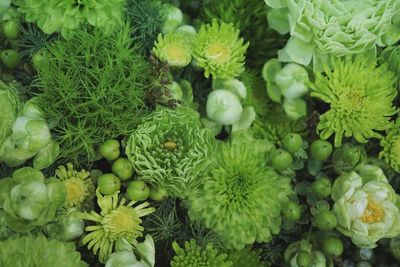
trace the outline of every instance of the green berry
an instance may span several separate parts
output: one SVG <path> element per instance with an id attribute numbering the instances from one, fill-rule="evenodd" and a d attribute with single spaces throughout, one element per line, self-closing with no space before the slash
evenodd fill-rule
<path id="1" fill-rule="evenodd" d="M 164 189 L 160 187 L 152 187 L 150 191 L 150 198 L 156 201 L 161 201 L 168 197 L 168 192 Z"/>
<path id="2" fill-rule="evenodd" d="M 131 163 L 128 159 L 124 158 L 118 158 L 112 165 L 112 172 L 115 174 L 123 181 L 130 179 L 132 176 L 134 171 Z"/>
<path id="3" fill-rule="evenodd" d="M 102 194 L 106 194 L 108 195 L 113 194 L 120 189 L 121 185 L 120 179 L 115 175 L 111 173 L 107 173 L 109 174 L 104 174 L 99 177 L 98 182 L 98 186 Z"/>
<path id="4" fill-rule="evenodd" d="M 300 219 L 301 215 L 301 209 L 299 205 L 296 202 L 290 201 L 283 207 L 282 212 L 284 218 L 291 221 L 296 221 Z"/>
<path id="5" fill-rule="evenodd" d="M 327 160 L 331 154 L 333 150 L 333 147 L 331 143 L 327 141 L 321 140 L 317 140 L 313 142 L 310 147 L 311 157 L 316 160 L 323 161 Z"/>
<path id="6" fill-rule="evenodd" d="M 297 265 L 300 267 L 309 267 L 311 262 L 311 256 L 309 252 L 305 251 L 300 251 L 297 256 L 296 261 Z"/>
<path id="7" fill-rule="evenodd" d="M 129 185 L 127 189 L 127 194 L 130 199 L 136 201 L 146 200 L 150 195 L 150 188 L 142 181 L 132 181 Z"/>
<path id="8" fill-rule="evenodd" d="M 303 142 L 302 138 L 299 134 L 295 133 L 288 133 L 284 138 L 282 142 L 283 146 L 286 150 L 292 154 L 293 154 L 297 152 L 302 148 Z"/>
<path id="9" fill-rule="evenodd" d="M 120 153 L 120 144 L 118 141 L 118 140 L 113 139 L 109 139 L 99 146 L 99 151 L 100 155 L 110 161 L 115 160 L 119 157 Z"/>
<path id="10" fill-rule="evenodd" d="M 293 159 L 290 153 L 284 150 L 278 148 L 272 158 L 272 165 L 274 169 L 279 171 L 283 171 L 291 167 L 293 162 Z"/>
<path id="11" fill-rule="evenodd" d="M 341 239 L 337 237 L 327 237 L 323 242 L 323 250 L 326 255 L 330 257 L 338 257 L 342 255 L 343 251 L 343 243 Z"/>
<path id="12" fill-rule="evenodd" d="M 19 23 L 17 20 L 9 20 L 5 22 L 4 22 L 2 26 L 2 28 L 4 35 L 7 39 L 12 40 L 18 39 L 18 38 L 20 34 Z"/>
<path id="13" fill-rule="evenodd" d="M 15 50 L 11 49 L 6 49 L 8 50 L 3 50 L 0 55 L 0 56 L 2 62 L 6 67 L 10 69 L 14 69 L 20 62 L 21 61 L 21 57 L 19 53 Z"/>
<path id="14" fill-rule="evenodd" d="M 337 225 L 337 220 L 334 214 L 330 211 L 326 210 L 322 210 L 316 214 L 315 215 L 313 219 L 315 226 L 319 228 L 321 230 L 330 230 L 334 229 Z"/>
<path id="15" fill-rule="evenodd" d="M 331 194 L 331 183 L 329 179 L 325 177 L 315 180 L 312 184 L 311 187 L 312 192 L 320 199 L 323 199 L 327 197 Z"/>

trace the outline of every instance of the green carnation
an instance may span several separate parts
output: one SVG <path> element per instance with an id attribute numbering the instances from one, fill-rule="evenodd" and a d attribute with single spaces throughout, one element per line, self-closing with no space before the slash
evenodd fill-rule
<path id="1" fill-rule="evenodd" d="M 159 33 L 157 40 L 153 49 L 154 54 L 162 61 L 165 62 L 171 66 L 182 67 L 188 65 L 191 61 L 191 53 L 192 55 L 191 46 L 191 40 L 182 33 L 169 33 L 163 36 Z"/>
<path id="2" fill-rule="evenodd" d="M 126 149 L 126 153 L 133 165 L 140 179 L 166 189 L 171 195 L 183 198 L 199 185 L 199 177 L 208 167 L 210 163 L 209 157 L 212 151 L 214 143 L 213 137 L 207 129 L 202 129 L 198 113 L 188 108 L 183 107 L 179 107 L 175 109 L 159 109 L 146 119 L 129 138 Z"/>
<path id="3" fill-rule="evenodd" d="M 386 136 L 381 140 L 380 145 L 382 146 L 383 150 L 380 152 L 379 157 L 384 159 L 392 168 L 398 172 L 400 172 L 400 119 L 397 119 L 395 123 L 392 124 L 392 126 L 387 132 Z"/>
<path id="4" fill-rule="evenodd" d="M 206 227 L 212 229 L 221 239 L 228 248 L 243 249 L 245 245 L 257 242 L 267 242 L 272 238 L 272 234 L 278 234 L 281 226 L 281 207 L 287 200 L 288 195 L 292 193 L 289 179 L 280 176 L 266 164 L 273 146 L 266 140 L 257 140 L 243 136 L 238 136 L 226 143 L 219 143 L 218 151 L 212 159 L 212 164 L 207 175 L 203 177 L 201 186 L 189 198 L 190 202 L 189 215 L 192 220 L 199 220 L 205 223 Z"/>
<path id="5" fill-rule="evenodd" d="M 35 237 L 31 235 L 19 237 L 12 237 L 4 241 L 0 242 L 1 249 L 0 252 L 0 266 L 5 267 L 47 266 L 68 267 L 85 267 L 89 265 L 81 260 L 81 255 L 76 250 L 74 243 L 66 243 L 51 239 L 48 239 L 41 234 Z"/>
<path id="6" fill-rule="evenodd" d="M 325 68 L 325 73 L 316 73 L 315 83 L 310 84 L 312 91 L 311 96 L 319 98 L 330 105 L 330 109 L 320 117 L 320 121 L 317 127 L 319 134 L 322 139 L 326 139 L 335 134 L 334 146 L 340 146 L 342 142 L 343 137 L 354 137 L 359 143 L 365 143 L 370 138 L 380 138 L 380 134 L 376 132 L 388 129 L 391 125 L 389 121 L 391 116 L 396 113 L 396 109 L 392 103 L 397 93 L 394 84 L 396 80 L 394 74 L 388 70 L 387 65 L 376 66 L 376 62 L 370 62 L 366 57 L 358 56 L 353 60 L 349 57 L 345 59 L 339 60 L 334 64 L 333 69 Z"/>
<path id="7" fill-rule="evenodd" d="M 338 222 L 337 229 L 343 234 L 351 238 L 353 243 L 360 247 L 367 247 L 372 248 L 376 247 L 376 242 L 383 238 L 392 238 L 400 234 L 400 212 L 396 205 L 397 201 L 397 195 L 387 180 L 382 170 L 378 167 L 371 165 L 360 165 L 355 172 L 346 173 L 340 176 L 336 179 L 332 189 L 332 198 L 335 202 L 333 210 Z"/>
<path id="8" fill-rule="evenodd" d="M 185 242 L 184 248 L 181 248 L 175 241 L 172 245 L 174 250 L 176 254 L 173 258 L 171 262 L 171 267 L 233 267 L 232 262 L 227 260 L 227 255 L 219 252 L 213 247 L 212 243 L 207 244 L 207 246 L 203 249 L 197 245 L 195 240 L 191 240 Z"/>
<path id="9" fill-rule="evenodd" d="M 270 26 L 282 34 L 290 32 L 291 36 L 284 49 L 278 52 L 279 61 L 293 61 L 307 66 L 314 59 L 314 65 L 318 68 L 328 60 L 327 55 L 342 56 L 360 53 L 369 50 L 375 50 L 376 46 L 380 46 L 389 45 L 396 41 L 395 36 L 391 36 L 391 22 L 392 18 L 400 9 L 400 2 L 396 0 L 381 1 L 377 0 L 355 1 L 320 0 L 304 0 L 300 1 L 288 0 L 266 0 L 267 5 L 273 8 L 268 14 L 268 19 Z"/>
<path id="10" fill-rule="evenodd" d="M 123 20 L 125 0 L 115 0 L 113 1 L 103 0 L 21 0 L 16 0 L 15 4 L 19 6 L 18 11 L 25 14 L 26 21 L 37 24 L 47 35 L 56 32 L 60 32 L 66 38 L 71 38 L 74 34 L 74 30 L 81 27 L 86 22 L 98 28 L 105 33 L 110 33 L 118 26 L 122 24 Z"/>
<path id="11" fill-rule="evenodd" d="M 235 29 L 232 24 L 223 23 L 219 24 L 216 19 L 211 22 L 213 23 L 202 25 L 199 31 L 198 36 L 193 49 L 193 55 L 197 62 L 197 64 L 205 70 L 205 77 L 209 77 L 211 73 L 213 78 L 226 79 L 234 78 L 242 73 L 244 69 L 245 52 L 249 44 L 244 42 L 243 38 L 239 38 L 239 30 Z"/>

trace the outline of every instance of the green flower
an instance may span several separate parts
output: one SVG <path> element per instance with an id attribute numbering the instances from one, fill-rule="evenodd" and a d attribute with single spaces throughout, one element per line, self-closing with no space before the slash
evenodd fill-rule
<path id="1" fill-rule="evenodd" d="M 94 185 L 90 178 L 90 174 L 88 171 L 82 170 L 80 172 L 76 171 L 71 163 L 67 163 L 67 168 L 64 166 L 59 166 L 56 171 L 56 175 L 61 181 L 64 185 L 66 189 L 66 198 L 65 207 L 69 208 L 72 207 L 80 208 L 86 200 L 91 200 L 94 194 Z"/>
<path id="2" fill-rule="evenodd" d="M 233 263 L 233 267 L 256 267 L 265 266 L 265 263 L 261 260 L 260 253 L 262 251 L 256 251 L 249 248 L 245 248 L 241 250 L 238 250 L 230 251 L 228 255 L 228 259 Z"/>
<path id="3" fill-rule="evenodd" d="M 133 245 L 137 243 L 137 238 L 143 236 L 143 226 L 141 225 L 142 221 L 141 217 L 145 216 L 155 211 L 155 209 L 149 207 L 149 203 L 145 202 L 135 206 L 136 201 L 132 201 L 125 205 L 126 200 L 123 197 L 119 202 L 119 191 L 111 195 L 102 196 L 97 188 L 96 192 L 98 205 L 101 210 L 100 214 L 94 211 L 87 213 L 82 213 L 79 215 L 82 219 L 94 222 L 94 225 L 88 226 L 84 229 L 89 232 L 82 240 L 83 244 L 88 246 L 88 249 L 92 249 L 95 255 L 99 252 L 99 258 L 102 263 L 104 263 L 109 255 L 113 252 L 117 243 L 125 241 Z"/>
<path id="4" fill-rule="evenodd" d="M 205 69 L 205 77 L 209 77 L 211 73 L 213 78 L 226 79 L 231 79 L 241 74 L 244 70 L 245 53 L 249 44 L 244 42 L 243 38 L 239 38 L 239 30 L 236 30 L 232 24 L 223 23 L 219 24 L 217 20 L 213 20 L 211 24 L 202 25 L 199 31 L 197 39 L 195 42 L 193 50 L 193 55 L 199 66 Z"/>
<path id="5" fill-rule="evenodd" d="M 191 53 L 192 55 L 191 46 L 191 40 L 182 33 L 168 33 L 163 36 L 159 34 L 156 42 L 153 49 L 154 54 L 162 61 L 165 62 L 171 66 L 178 67 L 183 67 L 188 65 L 191 61 Z"/>
<path id="6" fill-rule="evenodd" d="M 335 181 L 332 191 L 332 198 L 335 202 L 333 210 L 338 222 L 337 230 L 346 236 L 350 237 L 353 243 L 359 247 L 367 247 L 372 248 L 376 247 L 376 242 L 383 238 L 392 238 L 400 234 L 400 212 L 396 205 L 397 201 L 397 196 L 395 192 L 388 182 L 382 170 L 378 167 L 371 165 L 360 165 L 355 172 L 346 173 L 338 177 Z"/>
<path id="7" fill-rule="evenodd" d="M 183 107 L 179 107 L 175 109 L 159 109 L 146 119 L 144 121 L 129 138 L 126 149 L 126 153 L 138 174 L 139 178 L 154 185 L 160 186 L 168 191 L 170 195 L 184 198 L 194 189 L 199 185 L 200 176 L 208 167 L 210 163 L 209 157 L 213 149 L 214 139 L 207 129 L 202 129 L 199 119 L 199 114 L 191 109 Z"/>
<path id="8" fill-rule="evenodd" d="M 36 237 L 31 235 L 19 237 L 15 236 L 4 241 L 0 242 L 1 249 L 0 252 L 0 266 L 7 267 L 43 266 L 74 267 L 85 267 L 89 265 L 81 260 L 81 255 L 76 250 L 74 243 L 66 243 L 51 239 L 47 239 L 44 235 L 40 234 Z"/>
<path id="9" fill-rule="evenodd" d="M 287 200 L 288 195 L 292 193 L 289 179 L 280 176 L 271 168 L 266 165 L 273 146 L 266 140 L 257 140 L 239 135 L 229 142 L 219 144 L 218 151 L 212 159 L 212 164 L 207 175 L 202 178 L 202 185 L 189 198 L 189 215 L 192 220 L 198 220 L 204 222 L 206 227 L 213 230 L 221 239 L 227 248 L 243 249 L 245 245 L 257 242 L 267 242 L 272 238 L 272 234 L 279 233 L 281 222 L 281 207 Z"/>
<path id="10" fill-rule="evenodd" d="M 124 8 L 125 0 L 119 0 L 111 1 L 105 0 L 16 0 L 15 3 L 18 7 L 18 11 L 25 14 L 26 21 L 37 24 L 47 35 L 56 32 L 60 32 L 66 38 L 71 38 L 75 29 L 79 28 L 86 22 L 100 29 L 106 33 L 110 33 L 119 25 L 123 23 Z"/>
<path id="11" fill-rule="evenodd" d="M 197 245 L 195 240 L 191 240 L 185 242 L 184 248 L 181 248 L 175 241 L 172 245 L 174 250 L 176 254 L 170 263 L 172 267 L 233 267 L 232 262 L 227 260 L 227 255 L 220 252 L 213 247 L 212 243 L 208 243 L 206 247 L 203 249 Z"/>
<path id="12" fill-rule="evenodd" d="M 387 130 L 386 135 L 381 141 L 380 144 L 383 149 L 379 154 L 379 157 L 384 159 L 392 168 L 398 172 L 400 172 L 400 119 L 397 119 L 395 123 L 393 123 L 391 128 Z"/>
<path id="13" fill-rule="evenodd" d="M 382 1 L 378 0 L 356 1 L 316 0 L 289 1 L 283 0 L 266 0 L 267 5 L 273 8 L 268 14 L 269 25 L 282 34 L 290 32 L 291 37 L 284 48 L 277 53 L 280 61 L 291 61 L 308 66 L 313 59 L 314 65 L 317 69 L 321 67 L 323 63 L 327 63 L 328 59 L 327 55 L 342 56 L 359 53 L 370 50 L 373 54 L 377 46 L 389 45 L 396 42 L 396 38 L 392 36 L 390 31 L 392 18 L 400 9 L 400 1 L 394 0 Z"/>
<path id="14" fill-rule="evenodd" d="M 19 105 L 19 101 L 18 96 L 14 87 L 6 85 L 6 84 L 0 81 L 0 106 L 2 107 L 2 111 L 0 114 L 0 147 L 6 138 L 12 133 L 12 128 L 11 130 L 12 125 L 16 119 Z M 1 155 L 1 150 L 0 153 Z"/>
<path id="15" fill-rule="evenodd" d="M 343 137 L 349 137 L 353 136 L 358 142 L 365 143 L 370 138 L 380 138 L 380 134 L 376 132 L 388 129 L 391 125 L 389 121 L 391 116 L 396 113 L 396 109 L 392 104 L 397 93 L 394 87 L 395 78 L 392 72 L 388 71 L 387 65 L 376 66 L 376 62 L 369 62 L 367 58 L 358 55 L 353 61 L 350 57 L 337 61 L 334 65 L 332 70 L 325 67 L 325 73 L 317 73 L 314 84 L 310 84 L 312 91 L 311 96 L 316 97 L 330 104 L 330 108 L 327 112 L 320 116 L 320 121 L 317 127 L 321 139 L 326 139 L 335 133 L 335 139 L 334 143 L 337 147 L 341 145 Z"/>

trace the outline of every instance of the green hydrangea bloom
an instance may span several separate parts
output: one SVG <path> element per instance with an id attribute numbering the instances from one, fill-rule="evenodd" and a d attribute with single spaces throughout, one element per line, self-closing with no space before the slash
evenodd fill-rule
<path id="1" fill-rule="evenodd" d="M 396 206 L 398 197 L 380 168 L 372 165 L 360 165 L 355 172 L 346 173 L 340 176 L 336 179 L 332 189 L 332 198 L 335 202 L 332 210 L 337 218 L 338 223 L 337 230 L 346 236 L 350 237 L 355 245 L 361 247 L 376 248 L 376 242 L 383 238 L 392 238 L 400 234 L 400 212 L 398 207 Z"/>
<path id="2" fill-rule="evenodd" d="M 5 267 L 47 266 L 70 267 L 85 267 L 89 265 L 81 260 L 81 255 L 76 250 L 74 243 L 66 243 L 51 239 L 47 239 L 44 235 L 40 234 L 36 237 L 31 235 L 19 237 L 15 236 L 4 241 L 0 242 L 1 249 L 0 252 L 0 266 Z"/>
<path id="3" fill-rule="evenodd" d="M 256 140 L 244 135 L 239 136 L 227 143 L 219 143 L 218 151 L 212 159 L 212 164 L 207 175 L 203 177 L 201 186 L 189 198 L 189 219 L 203 221 L 206 227 L 213 230 L 220 238 L 227 248 L 243 249 L 245 245 L 257 242 L 267 242 L 272 238 L 272 234 L 278 234 L 281 226 L 281 207 L 287 200 L 288 195 L 292 193 L 289 179 L 280 176 L 271 168 L 266 165 L 269 156 L 274 147 L 266 140 Z"/>
<path id="4" fill-rule="evenodd" d="M 400 119 L 397 119 L 395 123 L 393 123 L 391 128 L 387 131 L 386 136 L 381 140 L 380 144 L 383 149 L 379 154 L 379 157 L 384 159 L 392 168 L 398 172 L 400 172 Z"/>
<path id="5" fill-rule="evenodd" d="M 163 36 L 159 34 L 156 42 L 153 49 L 154 54 L 162 61 L 165 62 L 171 66 L 179 67 L 183 67 L 188 65 L 191 61 L 192 56 L 191 41 L 185 34 L 177 32 L 179 33 L 168 33 Z"/>
<path id="6" fill-rule="evenodd" d="M 315 82 L 310 84 L 312 91 L 311 96 L 319 98 L 330 105 L 330 109 L 325 113 L 320 116 L 320 121 L 317 127 L 321 139 L 326 139 L 335 133 L 335 139 L 334 143 L 337 147 L 341 145 L 343 137 L 349 137 L 353 136 L 358 142 L 365 143 L 370 138 L 380 138 L 380 134 L 376 132 L 388 129 L 391 125 L 389 121 L 391 116 L 396 113 L 396 109 L 392 103 L 397 93 L 394 84 L 396 80 L 394 74 L 388 70 L 387 65 L 376 66 L 376 62 L 371 62 L 366 57 L 358 56 L 354 59 L 349 57 L 339 60 L 334 64 L 333 69 L 325 68 L 325 73 L 316 73 Z"/>
<path id="7" fill-rule="evenodd" d="M 390 45 L 392 41 L 396 42 L 396 38 L 386 35 L 391 35 L 390 31 L 392 18 L 400 9 L 400 2 L 396 0 L 381 1 L 377 0 L 355 1 L 320 0 L 303 0 L 299 1 L 289 0 L 266 0 L 267 5 L 273 8 L 268 14 L 269 25 L 282 34 L 289 32 L 291 36 L 284 49 L 280 50 L 278 54 L 280 61 L 291 61 L 308 66 L 313 59 L 314 64 L 317 68 L 321 67 L 323 62 L 327 63 L 327 55 L 342 56 L 354 54 L 363 52 L 367 50 L 375 50 L 376 46 Z"/>
<path id="8" fill-rule="evenodd" d="M 184 248 L 182 248 L 174 241 L 172 245 L 174 250 L 176 254 L 170 263 L 172 267 L 231 267 L 233 266 L 231 261 L 227 260 L 227 254 L 221 253 L 213 247 L 212 243 L 208 243 L 206 247 L 203 249 L 197 245 L 195 240 L 191 240 L 185 242 Z"/>
<path id="9" fill-rule="evenodd" d="M 199 177 L 208 167 L 210 163 L 209 157 L 214 147 L 214 138 L 207 129 L 202 129 L 198 113 L 191 109 L 183 107 L 179 107 L 175 109 L 170 109 L 160 108 L 142 122 L 130 137 L 127 143 L 126 153 L 133 165 L 140 179 L 148 182 L 153 185 L 157 185 L 167 190 L 170 195 L 184 198 L 194 189 L 198 186 L 200 180 Z"/>
<path id="10" fill-rule="evenodd" d="M 96 193 L 98 206 L 100 207 L 100 214 L 94 211 L 87 213 L 83 213 L 77 214 L 80 218 L 94 222 L 94 225 L 88 226 L 84 229 L 89 233 L 84 236 L 82 240 L 83 244 L 88 246 L 88 249 L 92 249 L 95 255 L 99 252 L 99 258 L 100 262 L 104 263 L 109 255 L 113 252 L 117 243 L 126 242 L 133 245 L 137 243 L 137 238 L 143 236 L 143 232 L 144 228 L 141 224 L 143 220 L 141 218 L 155 211 L 155 209 L 150 207 L 148 202 L 144 202 L 138 205 L 134 206 L 138 201 L 131 201 L 126 204 L 126 199 L 123 198 L 119 201 L 119 191 L 111 195 L 102 196 L 97 188 Z"/>
<path id="11" fill-rule="evenodd" d="M 239 38 L 239 30 L 235 29 L 232 24 L 223 23 L 219 24 L 217 20 L 213 20 L 210 24 L 206 24 L 202 25 L 198 33 L 198 36 L 193 48 L 193 55 L 197 62 L 197 64 L 205 70 L 205 77 L 209 77 L 211 73 L 213 78 L 226 79 L 234 78 L 239 75 L 244 71 L 244 67 L 245 53 L 249 43 L 244 43 L 243 38 Z"/>
<path id="12" fill-rule="evenodd" d="M 56 32 L 60 32 L 66 38 L 72 37 L 74 30 L 81 27 L 86 22 L 100 29 L 106 33 L 110 33 L 119 25 L 123 22 L 125 0 L 116 0 L 112 1 L 104 0 L 16 0 L 15 3 L 18 7 L 18 11 L 25 14 L 26 21 L 37 24 L 45 33 L 50 34 Z"/>

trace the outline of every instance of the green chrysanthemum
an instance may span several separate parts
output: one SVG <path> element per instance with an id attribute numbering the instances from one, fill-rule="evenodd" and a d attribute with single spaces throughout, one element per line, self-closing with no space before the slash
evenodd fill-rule
<path id="1" fill-rule="evenodd" d="M 184 35 L 186 34 L 180 33 L 169 33 L 163 36 L 159 33 L 157 40 L 153 49 L 154 54 L 162 61 L 167 63 L 171 66 L 179 67 L 183 67 L 187 65 L 191 62 L 191 53 L 192 55 L 191 46 L 191 42 L 189 38 Z"/>
<path id="2" fill-rule="evenodd" d="M 380 158 L 384 158 L 387 163 L 395 170 L 400 173 L 400 119 L 397 119 L 395 123 L 392 124 L 392 126 L 387 132 L 386 136 L 381 140 L 380 144 L 383 148 L 379 155 Z"/>
<path id="3" fill-rule="evenodd" d="M 93 221 L 95 225 L 86 227 L 85 230 L 90 233 L 85 236 L 82 240 L 83 244 L 87 244 L 89 249 L 92 249 L 95 255 L 98 251 L 100 261 L 104 263 L 107 258 L 114 250 L 115 243 L 120 242 L 124 240 L 131 244 L 135 244 L 137 238 L 143 235 L 142 231 L 144 230 L 141 217 L 145 216 L 155 211 L 155 209 L 150 207 L 148 202 L 141 203 L 141 204 L 134 207 L 137 201 L 132 201 L 125 205 L 126 200 L 123 197 L 120 202 L 118 198 L 119 193 L 118 191 L 112 195 L 101 196 L 98 188 L 96 192 L 97 198 L 97 202 L 101 210 L 100 215 L 94 211 L 87 213 L 81 213 L 80 217 L 85 220 Z"/>
<path id="4" fill-rule="evenodd" d="M 260 251 L 251 250 L 250 248 L 245 248 L 241 250 L 239 250 L 231 251 L 228 256 L 228 259 L 233 262 L 233 267 L 261 267 L 266 265 L 261 259 L 260 255 Z"/>
<path id="5" fill-rule="evenodd" d="M 195 240 L 191 240 L 185 242 L 184 248 L 181 248 L 175 241 L 172 245 L 174 250 L 176 254 L 173 258 L 171 262 L 171 267 L 233 267 L 232 262 L 227 260 L 227 255 L 219 252 L 213 247 L 212 243 L 207 244 L 207 246 L 203 249 L 197 245 Z"/>
<path id="6" fill-rule="evenodd" d="M 64 185 L 66 189 L 66 201 L 65 206 L 69 208 L 70 207 L 75 207 L 79 208 L 83 205 L 85 201 L 90 200 L 93 195 L 94 191 L 94 186 L 90 178 L 90 174 L 88 171 L 82 170 L 80 172 L 76 171 L 71 163 L 67 163 L 67 168 L 64 166 L 59 166 L 56 171 L 56 176 L 61 180 Z"/>
<path id="7" fill-rule="evenodd" d="M 281 207 L 287 200 L 287 196 L 292 193 L 290 182 L 287 178 L 281 177 L 271 168 L 266 163 L 273 146 L 266 140 L 257 140 L 244 137 L 240 137 L 237 142 L 221 143 L 218 152 L 213 159 L 213 164 L 209 167 L 210 172 L 202 180 L 202 185 L 189 198 L 190 202 L 189 215 L 192 220 L 199 220 L 204 222 L 207 228 L 212 229 L 221 239 L 227 248 L 243 249 L 246 244 L 251 244 L 255 242 L 268 242 L 273 235 L 279 233 L 281 222 Z"/>
<path id="8" fill-rule="evenodd" d="M 311 96 L 317 97 L 325 102 L 330 104 L 330 110 L 320 116 L 320 121 L 317 128 L 322 139 L 326 139 L 335 134 L 334 146 L 340 146 L 342 142 L 343 137 L 349 137 L 353 136 L 358 142 L 365 143 L 370 138 L 380 138 L 380 134 L 375 131 L 387 130 L 390 126 L 389 118 L 396 112 L 396 108 L 392 104 L 397 93 L 394 84 L 396 80 L 392 72 L 388 71 L 387 65 L 376 66 L 376 62 L 370 62 L 365 57 L 357 56 L 354 60 L 350 57 L 337 61 L 334 65 L 332 70 L 325 67 L 325 73 L 316 73 L 315 84 L 310 84 L 312 91 Z"/>
<path id="9" fill-rule="evenodd" d="M 228 79 L 234 78 L 242 73 L 244 69 L 245 52 L 249 44 L 244 42 L 243 38 L 239 38 L 239 30 L 235 29 L 232 24 L 223 23 L 219 24 L 217 20 L 213 20 L 211 24 L 202 25 L 199 31 L 197 39 L 193 49 L 193 55 L 200 67 L 204 68 L 207 79 L 211 74 L 213 78 Z"/>
<path id="10" fill-rule="evenodd" d="M 168 191 L 170 195 L 183 198 L 199 185 L 199 175 L 205 171 L 210 163 L 209 155 L 211 154 L 214 142 L 214 139 L 207 129 L 202 129 L 198 113 L 188 108 L 180 107 L 176 109 L 160 109 L 156 111 L 141 124 L 131 136 L 128 141 L 126 149 L 126 153 L 138 174 L 139 178 L 154 185 L 160 186 Z"/>
<path id="11" fill-rule="evenodd" d="M 31 235 L 19 237 L 15 236 L 0 243 L 1 248 L 0 253 L 0 266 L 5 267 L 22 267 L 41 266 L 45 267 L 49 266 L 68 267 L 85 267 L 89 265 L 82 261 L 80 253 L 75 250 L 75 245 L 72 243 L 65 243 L 52 239 L 48 239 L 40 233 L 37 237 Z"/>
<path id="12" fill-rule="evenodd" d="M 124 8 L 125 0 L 116 0 L 112 1 L 104 0 L 18 0 L 14 2 L 19 6 L 18 10 L 25 15 L 26 21 L 37 24 L 45 33 L 49 34 L 60 31 L 63 36 L 64 37 L 68 38 L 72 36 L 74 30 L 80 27 L 86 22 L 98 28 L 107 33 L 109 33 L 115 29 L 118 25 L 122 24 L 123 20 Z"/>

